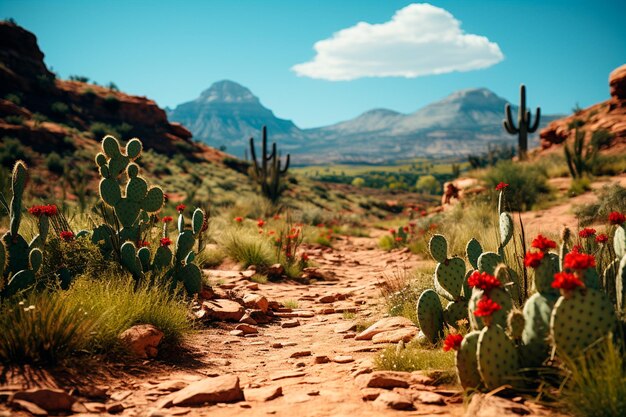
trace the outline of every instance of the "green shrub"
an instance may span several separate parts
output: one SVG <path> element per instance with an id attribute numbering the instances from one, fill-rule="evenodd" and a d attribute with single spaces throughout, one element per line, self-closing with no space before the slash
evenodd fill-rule
<path id="1" fill-rule="evenodd" d="M 417 191 L 420 192 L 432 194 L 437 194 L 440 190 L 441 185 L 433 175 L 420 176 L 415 185 Z"/>
<path id="2" fill-rule="evenodd" d="M 24 117 L 17 115 L 8 115 L 4 117 L 4 118 L 7 123 L 15 125 L 22 125 L 24 122 Z"/>
<path id="3" fill-rule="evenodd" d="M 89 82 L 89 78 L 85 76 L 75 75 L 70 75 L 68 79 L 72 81 L 76 81 L 80 82 L 87 83 Z"/>
<path id="4" fill-rule="evenodd" d="M 111 95 L 107 95 L 104 100 L 104 106 L 110 111 L 115 111 L 119 109 L 120 105 L 120 101 L 115 96 Z"/>
<path id="5" fill-rule="evenodd" d="M 51 106 L 51 111 L 56 114 L 59 115 L 65 115 L 69 110 L 69 109 L 68 105 L 62 102 L 53 102 Z"/>
<path id="6" fill-rule="evenodd" d="M 20 141 L 19 139 L 11 137 L 5 136 L 0 140 L 0 165 L 11 169 L 17 160 L 24 160 L 27 164 L 31 162 L 27 149 Z"/>
<path id="7" fill-rule="evenodd" d="M 22 302 L 15 299 L 5 301 L 0 308 L 0 360 L 4 363 L 53 363 L 83 349 L 88 348 L 93 331 L 97 329 L 98 316 L 87 312 L 83 303 L 66 303 L 65 295 L 56 291 L 31 292 Z"/>
<path id="8" fill-rule="evenodd" d="M 546 172 L 537 165 L 520 163 L 500 162 L 485 173 L 484 179 L 492 190 L 501 182 L 509 184 L 507 196 L 508 208 L 511 211 L 519 211 L 530 210 L 540 199 L 542 194 L 549 194 L 549 189 L 546 182 L 547 178 Z"/>
<path id="9" fill-rule="evenodd" d="M 591 183 L 590 179 L 586 176 L 574 179 L 573 179 L 567 194 L 571 197 L 580 195 L 590 190 L 591 190 Z"/>
<path id="10" fill-rule="evenodd" d="M 59 154 L 53 151 L 45 157 L 45 162 L 46 166 L 48 170 L 56 174 L 61 175 L 64 173 L 64 163 L 62 159 Z"/>
<path id="11" fill-rule="evenodd" d="M 10 93 L 4 96 L 5 99 L 17 105 L 20 105 L 21 103 L 21 99 L 20 95 L 12 93 Z"/>
<path id="12" fill-rule="evenodd" d="M 601 189 L 596 191 L 598 199 L 596 203 L 588 204 L 575 207 L 575 213 L 582 226 L 586 226 L 597 221 L 605 221 L 611 211 L 626 212 L 626 189 L 617 184 L 613 184 L 609 186 L 605 186 Z"/>
<path id="13" fill-rule="evenodd" d="M 228 256 L 235 261 L 240 263 L 243 268 L 253 265 L 260 267 L 266 267 L 272 264 L 272 255 L 268 243 L 262 238 L 244 232 L 234 231 L 228 231 L 220 240 L 221 245 Z"/>

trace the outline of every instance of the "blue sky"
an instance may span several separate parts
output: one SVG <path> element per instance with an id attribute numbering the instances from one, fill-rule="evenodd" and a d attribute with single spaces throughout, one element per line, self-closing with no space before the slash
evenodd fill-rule
<path id="1" fill-rule="evenodd" d="M 123 91 L 152 98 L 160 105 L 171 107 L 194 98 L 216 81 L 228 78 L 245 85 L 280 117 L 291 119 L 302 128 L 325 125 L 348 119 L 370 109 L 383 107 L 403 112 L 412 112 L 459 89 L 486 87 L 517 104 L 519 83 L 527 84 L 529 105 L 540 105 L 544 113 L 568 113 L 577 102 L 584 107 L 608 98 L 608 73 L 626 61 L 626 4 L 623 0 L 605 1 L 557 0 L 474 0 L 432 1 L 428 3 L 449 13 L 447 19 L 459 21 L 462 33 L 483 36 L 476 46 L 476 54 L 486 56 L 483 69 L 407 78 L 415 73 L 409 67 L 417 65 L 422 72 L 436 71 L 441 47 L 424 45 L 415 53 L 406 45 L 390 48 L 384 46 L 387 38 L 380 41 L 378 53 L 385 55 L 385 69 L 355 68 L 367 61 L 368 48 L 352 47 L 360 35 L 386 37 L 386 26 L 372 31 L 372 25 L 362 25 L 340 37 L 332 35 L 360 23 L 383 24 L 412 1 L 341 0 L 295 1 L 261 0 L 167 1 L 152 0 L 102 1 L 0 0 L 0 18 L 13 17 L 18 23 L 36 34 L 48 65 L 63 78 L 73 74 L 85 75 L 100 83 L 115 82 Z M 315 64 L 302 67 L 300 76 L 292 67 L 315 60 L 315 42 L 333 38 Z M 367 71 L 372 71 L 396 76 L 369 77 Z M 331 63 L 343 60 L 348 55 L 354 55 L 336 69 Z M 468 62 L 469 57 L 462 57 L 453 66 Z M 333 77 L 354 78 L 350 80 L 328 80 Z M 390 37 L 405 35 L 391 32 Z"/>

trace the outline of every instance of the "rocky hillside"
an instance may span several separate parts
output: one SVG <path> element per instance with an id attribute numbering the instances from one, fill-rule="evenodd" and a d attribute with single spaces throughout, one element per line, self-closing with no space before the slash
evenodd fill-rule
<path id="1" fill-rule="evenodd" d="M 36 37 L 25 29 L 8 22 L 0 22 L 0 137 L 16 138 L 37 153 L 45 154 L 54 151 L 59 153 L 70 152 L 91 145 L 95 146 L 104 133 L 114 133 L 126 139 L 136 136 L 142 139 L 145 147 L 164 154 L 171 155 L 182 152 L 185 156 L 199 159 L 220 160 L 224 155 L 208 147 L 191 142 L 191 133 L 180 124 L 169 122 L 164 111 L 153 101 L 147 98 L 128 95 L 117 90 L 82 82 L 59 80 L 44 65 L 44 55 L 37 45 Z"/>
<path id="2" fill-rule="evenodd" d="M 626 152 L 626 64 L 612 71 L 609 76 L 609 85 L 610 99 L 577 112 L 567 117 L 553 121 L 540 134 L 542 152 L 551 152 L 563 149 L 560 145 L 567 141 L 572 142 L 574 137 L 574 131 L 578 129 L 587 132 L 586 139 L 590 141 L 596 131 L 596 136 L 601 138 L 600 148 L 612 152 Z"/>
<path id="3" fill-rule="evenodd" d="M 292 121 L 277 118 L 272 111 L 262 105 L 259 99 L 247 88 L 233 81 L 226 80 L 215 83 L 194 100 L 181 104 L 168 112 L 171 119 L 181 123 L 193 132 L 194 138 L 217 148 L 224 146 L 229 153 L 242 156 L 248 145 L 248 139 L 252 136 L 258 136 L 263 125 L 267 126 L 273 140 L 279 141 L 282 149 L 292 149 L 299 146 L 303 136 L 302 132 Z"/>

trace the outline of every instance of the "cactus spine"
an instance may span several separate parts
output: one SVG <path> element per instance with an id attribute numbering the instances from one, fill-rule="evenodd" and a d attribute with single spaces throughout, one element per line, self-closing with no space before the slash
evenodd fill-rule
<path id="1" fill-rule="evenodd" d="M 531 123 L 531 112 L 526 109 L 526 89 L 523 83 L 520 87 L 520 104 L 518 112 L 518 123 L 516 128 L 512 115 L 511 106 L 507 103 L 505 106 L 505 112 L 506 118 L 503 122 L 504 127 L 508 133 L 513 135 L 518 134 L 518 152 L 520 160 L 525 160 L 527 157 L 528 143 L 528 133 L 533 133 L 538 129 L 541 113 L 540 107 L 536 107 L 536 115 L 533 123 Z"/>
<path id="2" fill-rule="evenodd" d="M 250 138 L 250 153 L 253 164 L 253 177 L 260 186 L 263 194 L 273 202 L 277 201 L 280 196 L 281 190 L 281 186 L 280 181 L 281 177 L 285 175 L 289 167 L 291 155 L 287 154 L 284 167 L 282 167 L 280 156 L 277 152 L 277 146 L 275 142 L 272 145 L 272 149 L 271 153 L 267 153 L 267 126 L 262 126 L 262 146 L 260 158 L 260 163 L 257 159 L 253 137 Z"/>

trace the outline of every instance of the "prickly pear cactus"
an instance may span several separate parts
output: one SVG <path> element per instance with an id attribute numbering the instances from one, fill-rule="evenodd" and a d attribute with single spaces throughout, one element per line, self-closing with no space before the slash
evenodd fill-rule
<path id="1" fill-rule="evenodd" d="M 462 258 L 454 257 L 456 258 L 446 259 L 437 265 L 435 272 L 436 280 L 439 285 L 452 296 L 454 300 L 458 300 L 460 297 L 463 284 L 465 277 L 465 263 Z"/>
<path id="2" fill-rule="evenodd" d="M 433 290 L 427 289 L 420 296 L 417 303 L 417 317 L 419 326 L 421 330 L 430 343 L 435 343 L 442 337 L 444 329 L 443 313 L 443 309 L 437 293 Z"/>
<path id="3" fill-rule="evenodd" d="M 522 346 L 520 346 L 520 354 L 523 364 L 528 367 L 538 367 L 549 357 L 550 351 L 550 346 L 548 341 L 550 330 L 550 320 L 553 308 L 558 296 L 551 294 L 547 294 L 535 293 L 529 298 L 524 306 L 523 313 L 525 319 L 524 328 L 522 335 Z"/>
<path id="4" fill-rule="evenodd" d="M 559 267 L 560 261 L 556 254 L 547 253 L 541 261 L 538 267 L 534 269 L 534 277 L 535 289 L 540 293 L 546 296 L 557 297 L 559 293 L 557 289 L 552 288 L 552 283 L 554 279 L 554 274 L 559 272 Z"/>
<path id="5" fill-rule="evenodd" d="M 507 319 L 507 333 L 509 337 L 513 340 L 517 342 L 521 340 L 523 333 L 525 325 L 525 318 L 522 312 L 518 309 L 514 309 L 509 312 Z"/>
<path id="6" fill-rule="evenodd" d="M 494 288 L 489 291 L 489 298 L 501 306 L 501 309 L 491 314 L 492 322 L 506 328 L 509 311 L 514 307 L 510 296 L 507 291 L 501 288 Z M 478 303 L 485 293 L 482 289 L 477 288 L 473 288 L 472 295 L 469 301 L 468 305 L 470 324 L 471 330 L 481 330 L 484 326 L 483 321 L 475 316 L 474 313 L 476 311 Z"/>
<path id="7" fill-rule="evenodd" d="M 482 255 L 483 251 L 482 247 L 476 238 L 472 238 L 468 243 L 466 247 L 466 254 L 468 259 L 470 263 L 474 269 L 478 269 L 478 258 Z"/>
<path id="8" fill-rule="evenodd" d="M 502 262 L 501 256 L 496 253 L 492 252 L 483 252 L 478 259 L 478 270 L 481 272 L 486 272 L 491 275 L 495 275 L 495 269 L 498 264 Z"/>
<path id="9" fill-rule="evenodd" d="M 626 254 L 626 225 L 618 225 L 615 231 L 613 242 L 614 242 L 614 248 L 617 258 L 619 259 L 623 258 Z"/>
<path id="10" fill-rule="evenodd" d="M 458 329 L 459 327 L 458 322 L 464 319 L 468 319 L 468 301 L 462 300 L 458 301 L 452 301 L 448 303 L 446 307 L 443 311 L 443 318 L 446 323 L 451 326 Z"/>
<path id="11" fill-rule="evenodd" d="M 550 334 L 559 355 L 564 355 L 571 358 L 575 357 L 597 340 L 605 336 L 615 328 L 616 320 L 614 309 L 608 298 L 603 292 L 592 289 L 574 290 L 569 298 L 560 297 L 553 308 L 550 323 Z"/>
<path id="12" fill-rule="evenodd" d="M 500 237 L 501 242 L 500 245 L 501 247 L 505 247 L 509 242 L 513 236 L 514 224 L 512 216 L 507 212 L 502 212 L 499 219 Z"/>
<path id="13" fill-rule="evenodd" d="M 626 255 L 624 255 L 621 260 L 617 269 L 617 272 L 615 280 L 616 306 L 619 312 L 626 310 Z"/>
<path id="14" fill-rule="evenodd" d="M 493 324 L 481 331 L 478 338 L 477 348 L 478 370 L 482 380 L 488 390 L 493 390 L 504 385 L 513 383 L 519 368 L 519 360 L 518 353 L 514 344 L 507 336 L 503 328 L 498 325 Z"/>
<path id="15" fill-rule="evenodd" d="M 482 385 L 482 380 L 478 368 L 478 362 L 477 353 L 478 341 L 480 333 L 479 331 L 474 331 L 465 335 L 465 336 L 456 354 L 455 360 L 459 381 L 464 389 L 479 389 Z"/>
<path id="16" fill-rule="evenodd" d="M 446 238 L 444 236 L 436 234 L 432 236 L 429 242 L 429 247 L 431 255 L 437 262 L 441 263 L 447 260 L 447 250 L 448 246 Z"/>

